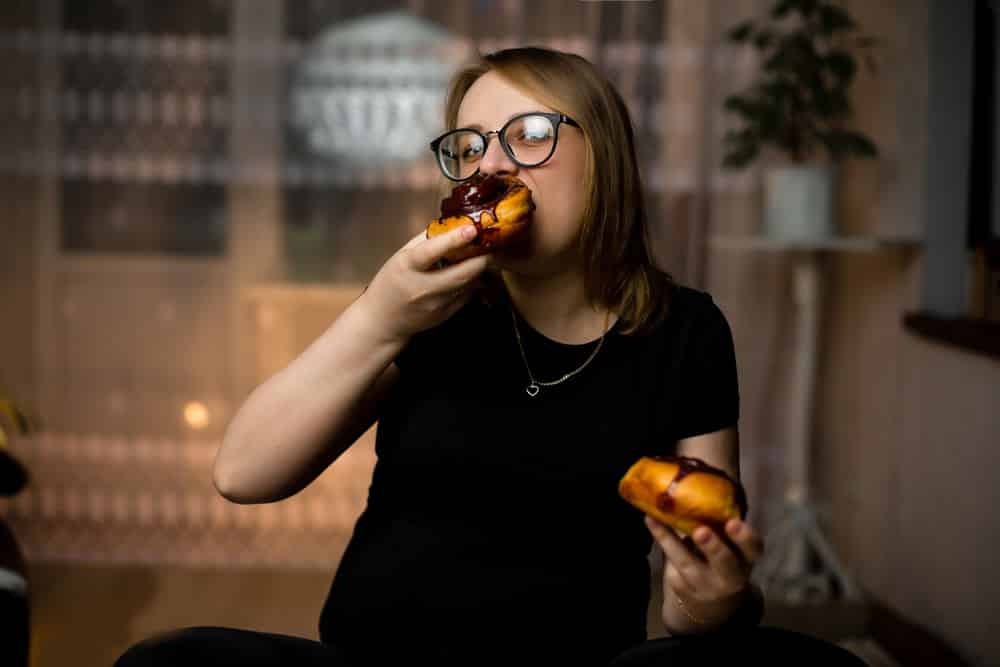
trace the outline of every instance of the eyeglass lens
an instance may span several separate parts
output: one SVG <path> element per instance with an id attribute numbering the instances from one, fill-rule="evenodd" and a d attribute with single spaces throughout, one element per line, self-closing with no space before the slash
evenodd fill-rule
<path id="1" fill-rule="evenodd" d="M 529 115 L 514 120 L 505 127 L 500 138 L 515 161 L 521 166 L 529 167 L 539 165 L 550 157 L 554 147 L 556 130 L 552 122 L 545 116 Z M 471 176 L 476 170 L 487 148 L 481 134 L 471 130 L 459 130 L 448 135 L 442 140 L 438 148 L 438 157 L 442 168 L 451 178 L 462 179 Z"/>

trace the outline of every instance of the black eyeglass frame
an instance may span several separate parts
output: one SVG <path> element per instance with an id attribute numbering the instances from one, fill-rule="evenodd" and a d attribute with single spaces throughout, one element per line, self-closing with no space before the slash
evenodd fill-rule
<path id="1" fill-rule="evenodd" d="M 522 167 L 528 168 L 540 166 L 550 159 L 554 153 L 558 142 L 559 126 L 563 123 L 582 129 L 576 121 L 567 115 L 556 112 L 526 112 L 510 118 L 500 129 L 484 133 L 473 128 L 457 128 L 441 135 L 430 143 L 430 149 L 434 154 L 440 170 L 448 179 L 458 182 L 464 181 L 476 175 L 479 171 L 478 167 L 473 173 L 464 178 L 457 178 L 450 176 L 442 163 L 442 157 L 439 151 L 439 146 L 447 137 L 460 132 L 474 132 L 480 136 L 483 142 L 483 155 L 489 147 L 490 135 L 496 135 L 505 154 L 516 164 Z M 506 141 L 505 134 L 508 127 L 516 121 L 529 116 L 539 116 L 547 118 L 553 124 L 553 143 L 549 154 L 541 160 L 533 163 L 526 163 L 518 159 L 513 153 Z"/>

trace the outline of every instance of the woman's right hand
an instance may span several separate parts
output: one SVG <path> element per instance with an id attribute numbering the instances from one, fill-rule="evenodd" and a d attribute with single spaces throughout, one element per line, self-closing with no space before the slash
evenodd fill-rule
<path id="1" fill-rule="evenodd" d="M 430 239 L 422 232 L 414 237 L 386 261 L 358 300 L 357 305 L 365 310 L 376 330 L 384 334 L 386 340 L 404 344 L 415 334 L 435 326 L 448 319 L 466 303 L 474 293 L 476 280 L 488 266 L 489 255 L 481 255 L 438 269 L 437 264 L 448 252 L 466 245 L 476 234 L 475 226 L 471 223 Z"/>

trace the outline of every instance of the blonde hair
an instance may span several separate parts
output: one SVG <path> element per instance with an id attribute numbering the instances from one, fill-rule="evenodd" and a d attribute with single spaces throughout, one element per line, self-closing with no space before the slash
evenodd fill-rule
<path id="1" fill-rule="evenodd" d="M 580 234 L 580 247 L 584 262 L 585 290 L 590 302 L 616 311 L 621 321 L 620 333 L 629 334 L 647 331 L 661 322 L 667 312 L 674 282 L 670 275 L 656 267 L 649 249 L 649 235 L 631 123 L 627 109 L 619 94 L 591 63 L 578 55 L 534 47 L 524 47 L 504 50 L 481 56 L 478 61 L 463 68 L 453 77 L 446 97 L 445 122 L 448 129 L 455 129 L 460 104 L 473 83 L 486 73 L 492 71 L 544 104 L 573 118 L 580 125 L 586 140 L 587 153 L 585 187 L 587 199 Z"/>

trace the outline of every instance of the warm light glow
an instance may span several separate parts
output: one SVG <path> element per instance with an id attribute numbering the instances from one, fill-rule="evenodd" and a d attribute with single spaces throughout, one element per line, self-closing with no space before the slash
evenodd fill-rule
<path id="1" fill-rule="evenodd" d="M 189 427 L 198 430 L 202 429 L 208 425 L 209 421 L 209 414 L 205 405 L 198 401 L 190 401 L 184 407 L 184 418 Z"/>

